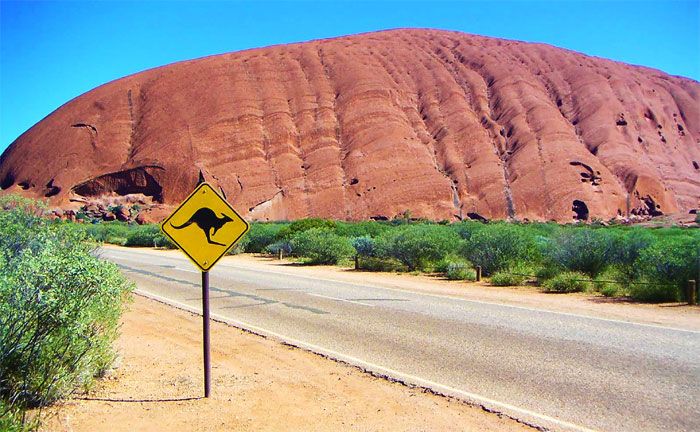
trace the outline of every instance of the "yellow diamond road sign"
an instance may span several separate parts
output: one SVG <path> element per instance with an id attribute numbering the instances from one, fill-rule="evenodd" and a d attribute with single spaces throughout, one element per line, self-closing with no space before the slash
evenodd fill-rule
<path id="1" fill-rule="evenodd" d="M 161 230 L 168 237 L 203 271 L 209 271 L 216 263 L 249 229 L 248 223 L 207 183 L 201 183 L 189 196 L 172 214 L 161 223 Z"/>

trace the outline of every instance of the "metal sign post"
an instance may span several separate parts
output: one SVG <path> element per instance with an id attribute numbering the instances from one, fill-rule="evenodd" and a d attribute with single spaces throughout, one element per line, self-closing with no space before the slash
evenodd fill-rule
<path id="1" fill-rule="evenodd" d="M 203 349 L 204 383 L 204 388 L 205 398 L 210 397 L 211 379 L 210 348 L 210 320 L 209 297 L 209 271 L 202 271 L 202 298 L 203 320 Z"/>
<path id="2" fill-rule="evenodd" d="M 236 243 L 250 229 L 248 224 L 208 183 L 201 183 L 179 207 L 167 218 L 161 224 L 161 230 L 168 238 L 184 252 L 187 256 L 202 272 L 202 300 L 203 334 L 204 391 L 206 398 L 210 397 L 211 384 L 210 336 L 209 275 L 209 271 Z"/>

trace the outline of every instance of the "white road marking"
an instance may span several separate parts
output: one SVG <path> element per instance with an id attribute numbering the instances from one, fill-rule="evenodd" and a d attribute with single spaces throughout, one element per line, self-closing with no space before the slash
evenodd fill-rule
<path id="1" fill-rule="evenodd" d="M 383 289 L 417 295 L 461 301 L 494 306 L 498 306 L 534 312 L 541 312 L 579 318 L 622 324 L 646 327 L 664 330 L 683 332 L 695 334 L 700 334 L 700 331 L 672 327 L 668 326 L 651 324 L 606 318 L 567 312 L 562 312 L 543 309 L 512 305 L 502 303 L 479 300 L 468 299 L 460 297 L 446 295 L 421 292 L 399 288 L 394 288 L 386 286 L 371 286 L 353 282 L 335 279 L 311 277 L 288 272 L 275 271 L 266 269 L 261 271 L 276 274 L 290 276 L 317 281 L 337 283 L 366 288 L 374 288 Z M 175 256 L 169 257 L 158 254 L 157 251 L 148 252 L 142 251 L 133 251 L 146 255 L 156 255 L 162 258 L 171 258 L 178 260 Z M 235 270 L 237 266 L 222 262 L 218 266 Z M 261 270 L 256 267 L 241 265 L 237 264 L 238 267 L 248 270 Z M 109 248 L 109 250 L 126 254 L 134 252 Z"/>
<path id="2" fill-rule="evenodd" d="M 306 292 L 304 293 L 311 296 L 317 297 L 335 300 L 338 301 L 351 303 L 358 304 L 371 307 L 375 307 L 377 305 L 365 303 L 357 301 L 340 298 L 334 297 L 318 294 Z"/>
<path id="3" fill-rule="evenodd" d="M 523 408 L 438 383 L 368 362 L 355 357 L 324 348 L 317 345 L 311 344 L 244 322 L 232 319 L 214 313 L 210 315 L 212 319 L 270 338 L 325 356 L 338 361 L 354 365 L 366 370 L 385 375 L 401 381 L 414 384 L 467 402 L 485 407 L 493 411 L 499 412 L 517 420 L 530 422 L 534 419 L 544 423 L 537 426 L 554 426 L 577 432 L 596 432 L 595 430 L 576 424 L 561 420 Z M 151 293 L 137 288 L 134 292 L 143 296 L 187 311 L 201 316 L 201 310 L 186 304 Z"/>
<path id="4" fill-rule="evenodd" d="M 186 269 L 178 267 L 173 268 L 176 270 L 187 272 L 194 273 L 201 273 L 201 272 L 196 270 Z"/>

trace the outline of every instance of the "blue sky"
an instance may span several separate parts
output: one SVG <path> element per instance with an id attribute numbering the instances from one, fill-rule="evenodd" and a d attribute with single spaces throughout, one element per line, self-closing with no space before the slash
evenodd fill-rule
<path id="1" fill-rule="evenodd" d="M 347 1 L 295 2 L 237 1 L 201 2 L 142 2 L 12 1 L 0 0 L 0 153 L 22 133 L 65 102 L 99 85 L 132 73 L 182 60 L 250 48 L 401 27 L 437 28 L 511 39 L 546 43 L 596 56 L 657 68 L 669 73 L 700 79 L 700 1 L 542 1 L 538 2 L 518 1 L 489 2 L 473 1 L 393 1 L 353 2 Z"/>

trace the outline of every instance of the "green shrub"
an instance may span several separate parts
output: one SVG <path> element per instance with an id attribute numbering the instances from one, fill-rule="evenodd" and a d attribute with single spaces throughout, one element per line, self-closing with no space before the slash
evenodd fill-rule
<path id="1" fill-rule="evenodd" d="M 332 231 L 336 229 L 336 221 L 328 220 L 317 218 L 308 218 L 306 219 L 301 219 L 293 222 L 279 230 L 277 234 L 277 240 L 288 240 L 297 234 L 315 228 L 324 228 Z"/>
<path id="2" fill-rule="evenodd" d="M 266 246 L 264 251 L 269 254 L 276 255 L 281 251 L 285 254 L 289 255 L 292 251 L 292 244 L 288 241 L 278 241 Z"/>
<path id="3" fill-rule="evenodd" d="M 635 227 L 625 233 L 612 231 L 611 235 L 613 244 L 612 249 L 609 254 L 610 264 L 616 264 L 619 271 L 625 272 L 625 267 L 631 267 L 639 257 L 642 251 L 657 241 L 656 237 L 646 229 Z"/>
<path id="4" fill-rule="evenodd" d="M 640 279 L 650 282 L 647 284 L 631 284 L 630 294 L 633 298 L 644 301 L 675 301 L 686 300 L 686 291 L 687 281 L 691 279 L 697 280 L 700 269 L 698 264 L 700 249 L 700 236 L 696 234 L 661 238 L 652 245 L 641 251 L 639 257 L 636 261 L 635 267 Z"/>
<path id="5" fill-rule="evenodd" d="M 554 265 L 544 265 L 536 270 L 534 273 L 536 277 L 537 283 L 538 285 L 542 285 L 545 281 L 552 278 L 561 273 L 565 270 L 558 266 Z"/>
<path id="6" fill-rule="evenodd" d="M 548 245 L 545 250 L 545 256 L 548 264 L 565 268 L 571 271 L 583 272 L 593 277 L 601 272 L 611 261 L 614 255 L 615 235 L 604 229 L 576 228 L 562 231 L 555 237 L 553 242 Z"/>
<path id="7" fill-rule="evenodd" d="M 448 265 L 445 274 L 446 278 L 452 280 L 457 280 L 476 281 L 476 271 L 467 264 L 458 262 L 453 262 Z"/>
<path id="8" fill-rule="evenodd" d="M 401 262 L 410 270 L 424 270 L 447 255 L 456 251 L 461 241 L 459 237 L 454 231 L 447 227 L 439 225 L 415 224 L 405 224 L 387 231 L 378 238 L 376 243 L 377 255 L 384 258 L 394 258 Z"/>
<path id="9" fill-rule="evenodd" d="M 133 287 L 121 274 L 116 265 L 102 261 L 95 257 L 83 231 L 70 228 L 68 224 L 52 223 L 25 212 L 19 207 L 12 210 L 0 212 L 0 395 L 9 411 L 23 410 L 30 406 L 44 405 L 70 393 L 79 386 L 88 385 L 94 377 L 108 368 L 115 357 L 111 345 L 116 336 L 119 320 L 127 294 Z"/>
<path id="10" fill-rule="evenodd" d="M 489 281 L 491 285 L 496 286 L 515 286 L 522 285 L 525 280 L 525 277 L 518 275 L 513 274 L 506 270 L 494 272 Z"/>
<path id="11" fill-rule="evenodd" d="M 494 273 L 490 279 L 490 283 L 495 286 L 516 286 L 523 285 L 526 281 L 535 277 L 536 271 L 530 266 L 524 263 L 516 263 L 508 268 Z"/>
<path id="12" fill-rule="evenodd" d="M 37 430 L 39 425 L 34 422 L 23 422 L 23 415 L 22 410 L 20 410 L 18 406 L 9 404 L 0 398 L 0 431 L 7 432 L 21 432 Z"/>
<path id="13" fill-rule="evenodd" d="M 279 232 L 287 225 L 276 223 L 263 223 L 257 222 L 252 224 L 250 229 L 246 236 L 247 240 L 247 244 L 244 250 L 249 253 L 261 253 L 265 251 L 265 248 L 274 243 L 277 239 Z"/>
<path id="14" fill-rule="evenodd" d="M 677 286 L 661 282 L 653 282 L 644 278 L 640 278 L 630 283 L 629 288 L 629 294 L 632 299 L 643 302 L 657 303 L 662 302 L 673 302 L 678 301 L 684 295 L 679 290 Z"/>
<path id="15" fill-rule="evenodd" d="M 375 221 L 362 221 L 360 222 L 337 222 L 336 224 L 335 233 L 340 236 L 349 238 L 362 237 L 371 237 L 373 238 L 392 228 L 389 224 Z"/>
<path id="16" fill-rule="evenodd" d="M 472 267 L 470 263 L 462 257 L 457 254 L 451 253 L 439 260 L 434 264 L 433 270 L 438 273 L 446 273 L 450 265 L 455 264 L 459 264 L 464 265 L 468 267 Z"/>
<path id="17" fill-rule="evenodd" d="M 451 225 L 451 227 L 461 238 L 465 240 L 469 240 L 473 234 L 483 229 L 487 229 L 488 225 L 481 222 L 473 221 L 464 221 Z"/>
<path id="18" fill-rule="evenodd" d="M 374 256 L 376 251 L 376 247 L 374 239 L 368 236 L 364 236 L 362 237 L 358 237 L 351 239 L 351 243 L 355 251 L 356 255 L 365 257 Z"/>
<path id="19" fill-rule="evenodd" d="M 293 236 L 291 241 L 292 249 L 297 256 L 307 258 L 309 263 L 316 264 L 335 264 L 344 259 L 348 258 L 353 255 L 354 250 L 347 238 L 341 237 L 335 234 L 330 230 L 322 228 L 312 228 L 307 230 L 300 232 Z"/>
<path id="20" fill-rule="evenodd" d="M 159 225 L 153 224 L 149 224 L 147 225 L 135 225 L 130 227 L 124 245 L 132 247 L 161 247 L 174 248 L 175 246 L 161 231 Z"/>
<path id="21" fill-rule="evenodd" d="M 547 280 L 542 284 L 547 291 L 562 292 L 564 293 L 569 292 L 582 292 L 586 290 L 588 285 L 588 276 L 580 272 L 563 272 Z"/>
<path id="22" fill-rule="evenodd" d="M 615 297 L 627 294 L 628 292 L 629 280 L 625 272 L 621 271 L 619 267 L 615 266 L 612 266 L 607 268 L 596 277 L 593 282 L 593 288 L 602 294 L 607 297 Z"/>
<path id="23" fill-rule="evenodd" d="M 470 237 L 465 243 L 461 253 L 476 266 L 481 266 L 484 275 L 489 275 L 497 271 L 505 269 L 515 263 L 520 262 L 539 262 L 540 258 L 536 238 L 532 233 L 528 233 L 524 227 L 502 223 L 493 223 L 473 232 Z"/>
<path id="24" fill-rule="evenodd" d="M 350 242 L 353 247 L 355 251 L 356 263 L 356 268 L 359 269 L 363 268 L 363 264 L 366 258 L 374 256 L 376 250 L 374 238 L 367 236 L 362 237 L 356 237 L 351 239 Z"/>
<path id="25" fill-rule="evenodd" d="M 375 257 L 369 256 L 371 257 L 363 257 L 361 260 L 361 269 L 365 270 L 381 272 L 398 272 L 405 271 L 406 267 L 399 261 L 393 258 L 383 258 Z"/>
<path id="26" fill-rule="evenodd" d="M 247 248 L 250 241 L 250 240 L 247 234 L 246 234 L 241 238 L 239 239 L 235 245 L 227 251 L 228 256 L 229 255 L 235 255 L 240 254 L 245 252 Z"/>
<path id="27" fill-rule="evenodd" d="M 98 242 L 125 246 L 131 231 L 129 225 L 123 222 L 115 221 L 110 222 L 99 222 L 91 224 L 87 224 L 84 229 L 87 235 L 94 240 Z"/>

